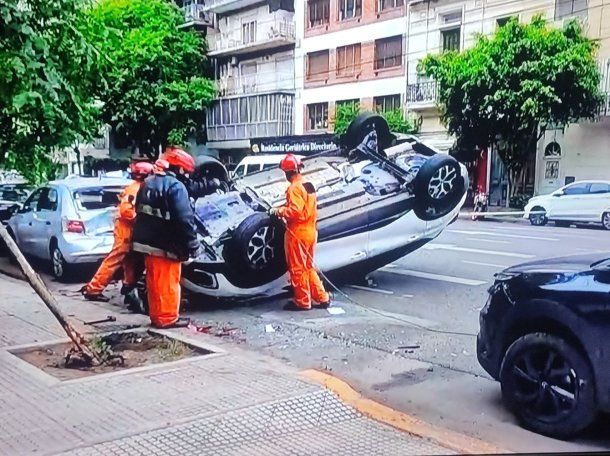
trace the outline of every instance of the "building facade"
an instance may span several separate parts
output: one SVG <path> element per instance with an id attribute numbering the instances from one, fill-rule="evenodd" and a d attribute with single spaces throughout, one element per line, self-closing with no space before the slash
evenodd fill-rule
<path id="1" fill-rule="evenodd" d="M 364 109 L 384 111 L 403 108 L 405 103 L 406 45 L 406 0 L 302 0 L 295 3 L 295 22 L 299 44 L 295 53 L 295 73 L 296 93 L 295 126 L 297 135 L 332 131 L 336 106 L 342 103 L 357 103 Z"/>
<path id="2" fill-rule="evenodd" d="M 284 136 L 294 134 L 295 90 L 294 71 L 296 35 L 294 19 L 294 0 L 207 0 L 199 6 L 202 14 L 209 23 L 207 30 L 208 54 L 213 61 L 218 97 L 208 111 L 206 124 L 208 141 L 205 152 L 216 156 L 227 163 L 235 163 L 250 151 L 250 138 Z"/>

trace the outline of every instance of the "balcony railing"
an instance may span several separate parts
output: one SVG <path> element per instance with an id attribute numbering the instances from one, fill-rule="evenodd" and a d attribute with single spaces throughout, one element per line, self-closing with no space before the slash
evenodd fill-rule
<path id="1" fill-rule="evenodd" d="M 213 25 L 211 14 L 207 11 L 205 11 L 205 5 L 199 4 L 191 4 L 183 6 L 184 15 L 186 24 L 193 23 L 209 26 Z"/>
<path id="2" fill-rule="evenodd" d="M 283 43 L 295 41 L 295 23 L 287 20 L 274 20 L 257 22 L 253 34 L 251 30 L 245 31 L 241 29 L 227 33 L 220 33 L 209 36 L 210 50 L 213 53 L 221 53 L 225 51 L 237 50 L 247 48 L 271 46 L 275 42 Z"/>
<path id="3" fill-rule="evenodd" d="M 604 98 L 602 104 L 599 106 L 598 111 L 598 116 L 601 117 L 606 117 L 610 116 L 610 92 L 606 92 L 605 94 L 604 92 Z"/>
<path id="4" fill-rule="evenodd" d="M 258 73 L 250 75 L 234 76 L 225 76 L 217 79 L 217 86 L 220 97 L 245 94 L 253 94 L 265 92 L 290 91 L 295 89 L 294 76 L 293 72 L 275 72 L 273 73 Z"/>
<path id="5" fill-rule="evenodd" d="M 236 10 L 240 9 L 260 3 L 260 0 L 206 0 L 206 10 L 216 13 L 225 13 Z"/>
<path id="6" fill-rule="evenodd" d="M 436 102 L 438 97 L 437 88 L 437 83 L 434 81 L 422 82 L 424 83 L 409 84 L 407 92 L 407 103 L 427 103 L 431 104 Z"/>

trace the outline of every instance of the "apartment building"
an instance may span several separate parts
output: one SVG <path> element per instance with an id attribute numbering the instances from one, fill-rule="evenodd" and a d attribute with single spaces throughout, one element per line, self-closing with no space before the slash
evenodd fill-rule
<path id="1" fill-rule="evenodd" d="M 207 22 L 208 54 L 213 61 L 218 93 L 218 97 L 208 111 L 206 124 L 208 140 L 205 153 L 217 156 L 227 163 L 235 163 L 250 151 L 250 139 L 290 135 L 294 133 L 294 103 L 295 95 L 294 72 L 294 49 L 296 41 L 294 21 L 294 0 L 206 0 L 192 1 L 184 0 L 185 13 L 193 10 L 197 13 L 195 17 Z"/>
<path id="2" fill-rule="evenodd" d="M 335 108 L 342 103 L 357 103 L 364 108 L 382 111 L 404 108 L 406 86 L 405 82 L 406 66 L 405 54 L 406 44 L 406 0 L 304 0 L 295 3 L 295 18 L 297 34 L 299 41 L 295 56 L 295 74 L 296 92 L 295 129 L 298 134 L 332 132 Z"/>

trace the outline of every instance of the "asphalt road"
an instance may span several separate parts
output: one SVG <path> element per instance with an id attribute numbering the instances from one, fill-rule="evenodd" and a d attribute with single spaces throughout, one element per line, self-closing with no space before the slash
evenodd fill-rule
<path id="1" fill-rule="evenodd" d="M 494 273 L 508 266 L 538 258 L 602 250 L 610 252 L 610 233 L 599 229 L 581 228 L 532 227 L 526 224 L 460 220 L 446 229 L 438 239 L 371 276 L 373 284 L 357 284 L 340 287 L 354 302 L 335 292 L 336 303 L 345 313 L 336 316 L 322 310 L 294 314 L 282 311 L 283 300 L 270 300 L 238 306 L 213 304 L 202 299 L 192 304 L 184 313 L 204 325 L 235 329 L 228 332 L 235 341 L 251 349 L 274 355 L 302 368 L 326 369 L 346 380 L 366 395 L 432 423 L 477 437 L 512 451 L 526 452 L 610 450 L 610 438 L 607 434 L 610 419 L 602 416 L 592 429 L 575 442 L 562 442 L 537 435 L 521 429 L 501 404 L 499 386 L 477 365 L 475 347 L 479 311 L 485 303 L 487 287 L 492 283 Z M 73 293 L 79 286 L 53 284 L 52 288 L 61 293 Z"/>

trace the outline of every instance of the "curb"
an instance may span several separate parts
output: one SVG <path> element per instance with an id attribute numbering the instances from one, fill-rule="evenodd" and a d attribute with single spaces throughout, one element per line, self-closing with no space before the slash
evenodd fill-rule
<path id="1" fill-rule="evenodd" d="M 341 400 L 367 417 L 413 435 L 433 441 L 446 448 L 456 451 L 461 454 L 496 454 L 507 453 L 507 451 L 494 445 L 470 436 L 432 425 L 412 416 L 406 414 L 364 397 L 343 380 L 326 373 L 312 369 L 301 372 L 301 376 L 306 380 L 323 386 L 335 394 Z"/>

